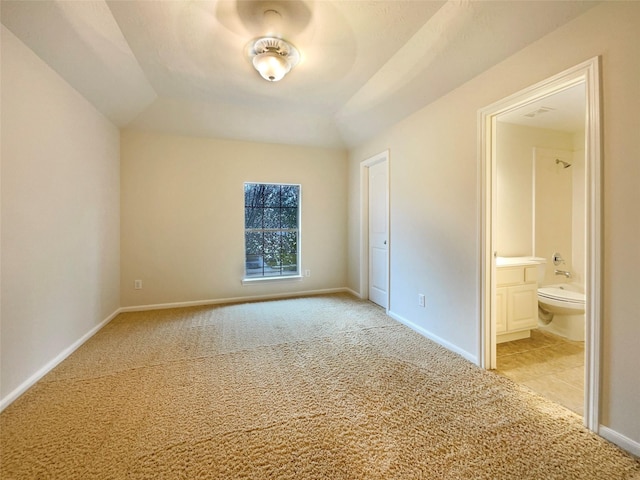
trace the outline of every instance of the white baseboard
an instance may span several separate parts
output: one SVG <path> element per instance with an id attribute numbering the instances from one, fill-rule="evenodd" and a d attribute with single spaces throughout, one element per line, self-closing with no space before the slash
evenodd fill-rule
<path id="1" fill-rule="evenodd" d="M 407 326 L 422 335 L 450 350 L 461 355 L 464 358 L 477 365 L 477 357 L 465 351 L 437 336 L 432 334 L 423 328 L 401 316 L 389 310 L 388 315 L 392 318 Z M 640 457 L 640 443 L 627 437 L 608 427 L 600 425 L 597 433 L 602 437 L 626 451 L 637 457 Z"/>
<path id="2" fill-rule="evenodd" d="M 0 400 L 0 412 L 2 411 L 39 380 L 64 360 L 121 312 L 129 312 L 197 306 L 219 304 L 290 298 L 336 293 L 347 293 L 361 299 L 358 293 L 346 287 L 336 288 L 305 291 L 300 292 L 239 297 L 193 301 L 123 307 L 118 309 L 47 363 L 10 393 Z M 400 316 L 389 311 L 389 316 L 411 328 L 417 332 L 474 363 L 478 362 L 474 356 L 450 343 L 434 335 Z"/>
<path id="3" fill-rule="evenodd" d="M 276 294 L 271 294 L 248 296 L 192 301 L 155 304 L 123 307 L 121 307 L 120 312 L 131 312 L 153 310 L 188 307 L 208 305 L 225 304 L 239 303 L 268 300 L 282 299 L 336 293 L 347 293 L 354 294 L 356 293 L 344 286 L 339 288 L 335 288 Z"/>
<path id="4" fill-rule="evenodd" d="M 125 307 L 119 308 L 75 342 L 61 352 L 54 358 L 48 362 L 16 388 L 0 400 L 0 412 L 1 412 L 27 390 L 59 364 L 120 313 L 138 311 L 195 306 L 214 304 L 233 303 L 288 298 L 335 293 L 348 293 L 360 297 L 356 293 L 346 287 L 327 289 L 290 293 L 240 297 L 195 301 Z"/>
<path id="5" fill-rule="evenodd" d="M 15 389 L 0 400 L 0 412 L 1 412 L 45 375 L 58 365 L 120 313 L 127 312 L 195 306 L 214 304 L 233 303 L 263 300 L 302 297 L 303 296 L 336 293 L 348 293 L 360 299 L 362 296 L 347 287 L 327 289 L 283 294 L 266 295 L 185 302 L 181 302 L 139 306 L 123 307 L 118 309 L 47 363 Z M 389 310 L 389 316 L 427 338 L 460 355 L 472 363 L 477 364 L 477 357 L 433 334 L 421 327 L 399 315 Z M 608 427 L 600 425 L 598 434 L 636 457 L 640 457 L 640 443 L 627 437 Z"/>
<path id="6" fill-rule="evenodd" d="M 615 444 L 626 451 L 637 457 L 640 457 L 640 443 L 629 438 L 605 426 L 601 425 L 600 424 L 598 434 L 607 440 Z"/>
<path id="7" fill-rule="evenodd" d="M 21 395 L 31 387 L 39 380 L 64 360 L 89 339 L 94 335 L 120 313 L 121 309 L 118 309 L 84 335 L 48 362 L 10 393 L 0 400 L 0 413 Z"/>
<path id="8" fill-rule="evenodd" d="M 439 344 L 449 350 L 460 355 L 464 358 L 478 366 L 478 361 L 477 357 L 449 342 L 431 333 L 418 325 L 391 311 L 387 311 L 389 316 L 410 328 L 425 337 Z"/>
<path id="9" fill-rule="evenodd" d="M 355 291 L 349 288 L 345 287 L 344 290 L 347 293 L 357 298 L 362 299 L 362 295 L 361 295 Z"/>

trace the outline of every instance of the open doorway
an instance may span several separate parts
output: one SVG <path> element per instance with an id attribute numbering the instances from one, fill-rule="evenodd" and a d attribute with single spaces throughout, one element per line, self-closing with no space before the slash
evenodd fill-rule
<path id="1" fill-rule="evenodd" d="M 502 374 L 582 416 L 584 412 L 585 268 L 585 122 L 586 100 L 585 86 L 583 82 L 497 117 L 495 142 L 496 150 L 496 200 L 494 248 L 498 255 L 496 259 L 496 297 L 502 308 L 498 308 L 496 335 L 496 370 Z"/>
<path id="2" fill-rule="evenodd" d="M 598 425 L 600 324 L 600 276 L 601 262 L 600 227 L 601 205 L 600 188 L 601 174 L 599 88 L 599 61 L 595 58 L 480 111 L 482 172 L 482 222 L 484 237 L 481 260 L 483 276 L 481 291 L 483 314 L 481 321 L 481 363 L 485 368 L 500 369 L 500 358 L 506 353 L 513 356 L 510 361 L 525 364 L 517 358 L 518 349 L 533 347 L 542 350 L 521 356 L 532 358 L 540 355 L 542 363 L 549 363 L 548 353 L 561 351 L 564 337 L 543 323 L 556 316 L 556 328 L 564 314 L 575 313 L 579 316 L 578 308 L 571 312 L 562 309 L 563 304 L 556 295 L 550 303 L 545 301 L 546 286 L 555 288 L 566 297 L 577 299 L 582 295 L 583 339 L 567 338 L 567 347 L 574 361 L 581 356 L 583 363 L 570 365 L 573 377 L 577 376 L 577 366 L 583 371 L 584 385 L 582 409 L 573 405 L 573 410 L 584 415 L 585 426 L 595 431 Z M 539 393 L 545 394 L 543 384 L 557 381 L 551 376 L 538 381 Z M 568 294 L 571 283 L 583 285 L 581 294 Z"/>

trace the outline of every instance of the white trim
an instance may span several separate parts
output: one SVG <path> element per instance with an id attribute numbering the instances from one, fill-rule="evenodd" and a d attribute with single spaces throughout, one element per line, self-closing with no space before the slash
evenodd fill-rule
<path id="1" fill-rule="evenodd" d="M 334 288 L 275 294 L 270 294 L 213 299 L 179 302 L 121 307 L 120 312 L 132 312 L 187 307 L 209 305 L 241 303 L 277 299 L 282 299 L 336 293 L 347 293 L 354 294 L 356 293 L 344 286 L 339 288 Z"/>
<path id="2" fill-rule="evenodd" d="M 262 300 L 289 298 L 311 295 L 317 295 L 333 293 L 347 293 L 359 298 L 359 294 L 347 287 L 326 289 L 292 293 L 265 295 L 187 302 L 181 302 L 139 306 L 123 307 L 119 308 L 75 342 L 61 352 L 54 358 L 48 362 L 15 389 L 0 400 L 0 413 L 54 368 L 63 361 L 112 320 L 120 313 L 174 308 L 226 303 L 235 303 Z"/>
<path id="3" fill-rule="evenodd" d="M 386 311 L 388 315 L 391 306 L 390 301 L 391 297 L 390 284 L 391 268 L 390 270 L 391 242 L 390 207 L 391 200 L 390 193 L 390 150 L 388 149 L 360 162 L 360 189 L 361 193 L 360 204 L 360 289 L 359 299 L 369 299 L 369 231 L 368 226 L 369 208 L 369 189 L 368 181 L 369 177 L 368 168 L 376 164 L 386 161 L 387 169 L 387 234 L 388 238 L 387 251 L 387 304 Z"/>
<path id="4" fill-rule="evenodd" d="M 585 396 L 585 425 L 596 432 L 599 427 L 601 372 L 601 330 L 603 314 L 602 299 L 603 272 L 602 263 L 602 240 L 603 230 L 602 226 L 603 200 L 602 194 L 603 164 L 601 110 L 600 58 L 596 57 L 585 64 L 585 80 L 587 107 L 587 115 L 585 133 L 586 196 L 587 200 L 586 211 L 586 268 L 585 291 L 587 292 L 585 353 L 586 357 Z"/>
<path id="5" fill-rule="evenodd" d="M 248 278 L 243 278 L 241 282 L 243 286 L 272 282 L 283 282 L 288 280 L 291 281 L 299 281 L 303 279 L 301 274 L 287 276 L 285 275 L 281 276 Z"/>
<path id="6" fill-rule="evenodd" d="M 585 120 L 586 186 L 586 256 L 586 281 L 587 303 L 586 307 L 585 376 L 585 409 L 584 422 L 586 427 L 596 433 L 599 427 L 601 360 L 602 284 L 602 162 L 600 92 L 600 57 L 593 58 L 482 109 L 478 113 L 478 153 L 480 157 L 479 192 L 481 246 L 478 256 L 481 265 L 479 302 L 480 306 L 479 333 L 479 365 L 484 368 L 495 368 L 495 339 L 493 322 L 495 265 L 493 261 L 494 233 L 495 226 L 493 220 L 495 205 L 489 200 L 495 200 L 494 190 L 496 173 L 495 156 L 491 146 L 495 137 L 495 125 L 497 116 L 521 107 L 575 85 L 584 83 L 587 103 Z"/>
<path id="7" fill-rule="evenodd" d="M 48 362 L 10 393 L 0 400 L 0 413 L 14 401 L 54 368 L 68 357 L 120 313 L 122 309 L 118 309 L 96 326 L 95 326 L 84 335 Z"/>
<path id="8" fill-rule="evenodd" d="M 615 444 L 626 451 L 636 456 L 636 457 L 640 457 L 640 443 L 633 440 L 604 425 L 600 425 L 597 433 L 604 438 L 609 441 Z"/>
<path id="9" fill-rule="evenodd" d="M 249 181 L 243 182 L 243 196 L 242 200 L 243 210 L 245 213 L 245 201 L 244 192 L 248 184 L 257 185 L 297 186 L 299 190 L 298 207 L 297 205 L 298 214 L 298 218 L 297 237 L 297 275 L 285 276 L 288 279 L 302 279 L 302 217 L 302 184 L 298 183 L 259 182 Z M 274 281 L 283 281 L 282 276 L 264 277 L 254 278 L 246 277 L 246 266 L 245 264 L 244 275 L 241 281 L 241 285 L 248 285 L 255 283 Z M 246 235 L 247 229 L 245 225 L 243 229 L 243 256 L 246 261 Z M 243 224 L 245 224 L 246 220 L 243 212 Z M 281 231 L 287 229 L 272 229 Z"/>
<path id="10" fill-rule="evenodd" d="M 357 298 L 362 299 L 362 296 L 357 292 L 349 288 L 345 287 L 344 290 L 347 294 L 348 293 Z"/>
<path id="11" fill-rule="evenodd" d="M 467 360 L 477 365 L 478 361 L 478 357 L 439 337 L 431 333 L 420 326 L 393 312 L 389 311 L 387 315 L 427 338 L 442 346 L 448 350 L 458 354 Z"/>

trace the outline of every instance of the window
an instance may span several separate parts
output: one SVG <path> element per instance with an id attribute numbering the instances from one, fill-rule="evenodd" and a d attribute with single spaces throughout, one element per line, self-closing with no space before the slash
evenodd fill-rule
<path id="1" fill-rule="evenodd" d="M 300 185 L 244 183 L 245 203 L 245 278 L 249 279 L 260 278 L 275 278 L 289 276 L 298 276 L 300 271 L 299 254 Z"/>

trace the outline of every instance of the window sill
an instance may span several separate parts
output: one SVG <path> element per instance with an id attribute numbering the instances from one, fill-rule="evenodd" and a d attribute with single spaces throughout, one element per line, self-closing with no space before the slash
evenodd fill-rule
<path id="1" fill-rule="evenodd" d="M 259 284 L 264 283 L 275 282 L 298 281 L 302 280 L 302 275 L 291 275 L 289 276 L 266 277 L 252 278 L 246 278 L 242 279 L 242 284 L 243 286 Z"/>

